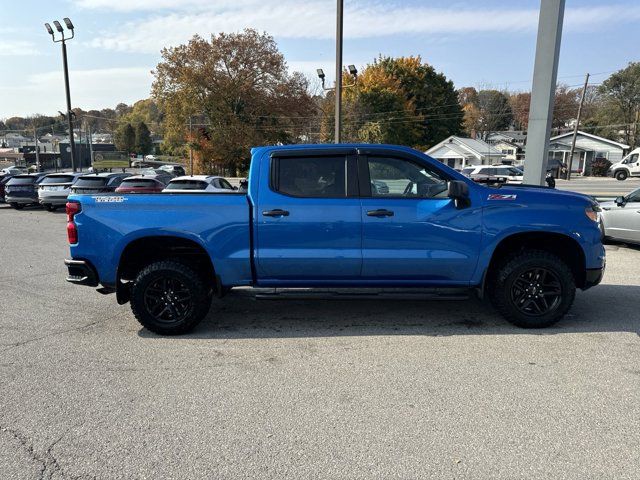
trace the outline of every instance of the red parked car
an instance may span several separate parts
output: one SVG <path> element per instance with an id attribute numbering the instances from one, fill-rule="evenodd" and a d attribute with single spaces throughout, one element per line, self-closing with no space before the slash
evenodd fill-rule
<path id="1" fill-rule="evenodd" d="M 167 185 L 154 175 L 136 175 L 124 179 L 120 185 L 115 191 L 117 193 L 124 193 L 128 194 L 135 193 L 160 193 Z"/>

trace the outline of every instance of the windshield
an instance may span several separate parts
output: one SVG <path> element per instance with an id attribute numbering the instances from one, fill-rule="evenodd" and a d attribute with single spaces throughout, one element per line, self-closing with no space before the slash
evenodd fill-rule
<path id="1" fill-rule="evenodd" d="M 55 176 L 48 176 L 43 179 L 41 183 L 42 185 L 46 184 L 67 183 L 72 183 L 74 179 L 74 176 L 70 175 L 57 175 Z"/>
<path id="2" fill-rule="evenodd" d="M 205 190 L 208 186 L 207 182 L 203 181 L 195 180 L 179 180 L 177 181 L 172 181 L 167 185 L 166 190 Z"/>

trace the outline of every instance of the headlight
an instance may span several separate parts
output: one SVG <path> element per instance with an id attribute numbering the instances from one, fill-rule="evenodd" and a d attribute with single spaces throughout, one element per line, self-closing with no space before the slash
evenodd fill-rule
<path id="1" fill-rule="evenodd" d="M 600 218 L 600 213 L 602 210 L 600 206 L 596 204 L 593 205 L 585 209 L 585 213 L 588 218 L 595 222 L 599 222 Z"/>

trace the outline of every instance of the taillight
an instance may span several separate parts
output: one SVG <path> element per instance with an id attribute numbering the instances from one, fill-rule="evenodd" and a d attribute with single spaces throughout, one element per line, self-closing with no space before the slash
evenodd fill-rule
<path id="1" fill-rule="evenodd" d="M 67 224 L 67 228 L 68 240 L 70 244 L 74 244 L 78 243 L 78 234 L 76 225 L 74 221 L 75 215 L 81 211 L 81 203 L 74 201 L 70 201 L 66 203 Z"/>

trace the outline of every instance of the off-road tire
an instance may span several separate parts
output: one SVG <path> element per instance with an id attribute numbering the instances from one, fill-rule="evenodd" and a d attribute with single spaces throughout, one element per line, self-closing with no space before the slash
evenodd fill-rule
<path id="1" fill-rule="evenodd" d="M 622 181 L 626 180 L 628 176 L 628 172 L 625 170 L 617 170 L 619 171 L 615 172 L 614 176 L 618 181 Z"/>
<path id="2" fill-rule="evenodd" d="M 208 313 L 211 302 L 210 288 L 199 274 L 189 266 L 181 262 L 164 260 L 156 262 L 147 266 L 139 272 L 132 286 L 130 300 L 132 312 L 141 325 L 153 332 L 162 335 L 176 335 L 183 334 L 193 329 Z M 150 291 L 156 292 L 158 283 L 162 283 L 166 278 L 175 285 L 180 285 L 185 287 L 179 291 L 187 291 L 190 296 L 190 304 L 182 317 L 174 321 L 167 319 L 162 320 L 153 314 L 149 306 Z M 159 302 L 154 301 L 153 305 L 157 306 Z"/>
<path id="3" fill-rule="evenodd" d="M 559 257 L 546 251 L 536 250 L 526 250 L 517 253 L 506 259 L 496 270 L 490 281 L 489 296 L 494 306 L 503 317 L 516 326 L 524 328 L 545 328 L 558 322 L 569 310 L 574 300 L 576 288 L 573 273 L 567 264 Z M 550 272 L 550 278 L 555 278 L 554 284 L 558 283 L 560 292 L 557 296 L 557 304 L 549 311 L 543 314 L 535 315 L 526 313 L 515 303 L 513 290 L 518 288 L 514 283 L 523 281 L 522 276 L 535 269 Z M 543 301 L 547 303 L 546 295 Z"/>

